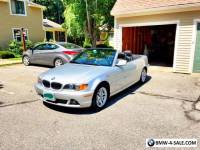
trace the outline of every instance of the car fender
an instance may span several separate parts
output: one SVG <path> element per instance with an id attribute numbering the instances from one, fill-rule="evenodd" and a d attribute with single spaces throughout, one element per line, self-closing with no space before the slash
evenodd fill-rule
<path id="1" fill-rule="evenodd" d="M 68 63 L 70 61 L 70 57 L 68 56 L 63 56 L 62 54 L 59 54 L 55 55 L 55 56 L 52 63 L 54 65 L 55 60 L 59 58 L 60 60 L 61 58 L 64 63 Z"/>
<path id="2" fill-rule="evenodd" d="M 89 88 L 93 91 L 95 91 L 95 90 L 99 84 L 103 82 L 107 82 L 109 84 L 108 80 L 107 79 L 106 75 L 103 75 L 103 76 L 95 78 L 91 83 L 91 88 Z"/>

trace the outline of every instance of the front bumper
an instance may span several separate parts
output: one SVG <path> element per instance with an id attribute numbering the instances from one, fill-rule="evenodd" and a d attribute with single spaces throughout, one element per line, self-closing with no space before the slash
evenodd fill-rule
<path id="1" fill-rule="evenodd" d="M 35 89 L 39 96 L 40 95 L 42 98 L 44 92 L 49 92 L 54 94 L 56 101 L 54 102 L 46 100 L 43 98 L 41 99 L 45 102 L 55 105 L 67 107 L 76 108 L 85 108 L 90 107 L 92 103 L 92 99 L 94 91 L 79 91 L 61 90 L 54 90 L 49 88 L 45 88 L 42 84 L 37 83 L 35 86 Z M 71 101 L 74 100 L 78 102 L 77 104 L 71 104 Z M 63 103 L 63 101 L 65 102 L 67 103 Z"/>

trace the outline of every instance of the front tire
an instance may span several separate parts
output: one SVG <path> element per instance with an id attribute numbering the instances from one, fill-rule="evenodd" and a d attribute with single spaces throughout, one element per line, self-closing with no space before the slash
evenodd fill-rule
<path id="1" fill-rule="evenodd" d="M 30 64 L 30 57 L 26 56 L 24 56 L 22 60 L 22 61 L 25 66 L 29 66 Z"/>
<path id="2" fill-rule="evenodd" d="M 140 83 L 145 83 L 147 79 L 147 69 L 145 68 L 144 67 L 141 73 L 140 79 Z"/>
<path id="3" fill-rule="evenodd" d="M 109 97 L 109 94 L 108 89 L 105 85 L 101 85 L 97 87 L 94 93 L 92 101 L 92 108 L 98 111 L 99 110 L 103 109 Z"/>
<path id="4" fill-rule="evenodd" d="M 56 67 L 60 66 L 64 64 L 63 60 L 59 58 L 58 58 L 56 59 L 55 59 L 54 63 L 54 67 Z"/>

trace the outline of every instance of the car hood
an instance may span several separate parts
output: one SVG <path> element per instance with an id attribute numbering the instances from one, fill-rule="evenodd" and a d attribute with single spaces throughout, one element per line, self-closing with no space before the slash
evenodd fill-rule
<path id="1" fill-rule="evenodd" d="M 71 63 L 52 69 L 51 69 L 41 75 L 40 77 L 44 80 L 44 79 L 50 81 L 65 83 L 65 84 L 70 83 L 88 83 L 89 81 L 94 79 L 98 76 L 106 74 L 110 69 L 112 67 L 100 66 L 85 65 L 79 64 L 72 64 Z"/>

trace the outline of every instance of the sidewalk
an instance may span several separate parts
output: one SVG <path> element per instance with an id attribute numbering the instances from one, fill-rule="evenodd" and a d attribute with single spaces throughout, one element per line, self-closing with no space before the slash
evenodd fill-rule
<path id="1" fill-rule="evenodd" d="M 17 59 L 0 59 L 0 66 L 4 66 L 9 65 L 18 64 L 22 63 L 22 62 L 21 58 Z"/>

